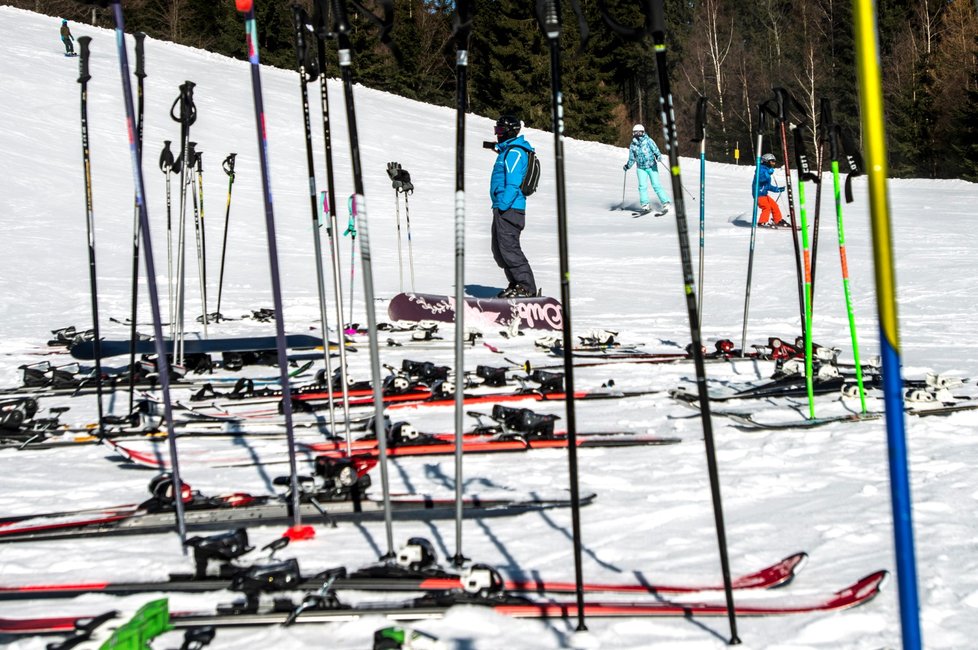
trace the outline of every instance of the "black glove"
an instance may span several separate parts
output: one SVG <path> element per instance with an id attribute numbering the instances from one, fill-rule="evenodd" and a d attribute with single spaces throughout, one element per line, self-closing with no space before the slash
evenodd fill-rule
<path id="1" fill-rule="evenodd" d="M 408 171 L 403 169 L 399 163 L 395 162 L 389 162 L 387 166 L 387 172 L 392 181 L 392 187 L 397 192 L 412 193 L 414 188 Z"/>

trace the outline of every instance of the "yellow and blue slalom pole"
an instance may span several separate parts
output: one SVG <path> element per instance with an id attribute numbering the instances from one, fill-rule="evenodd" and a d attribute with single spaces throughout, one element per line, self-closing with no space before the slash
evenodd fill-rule
<path id="1" fill-rule="evenodd" d="M 894 266 L 887 191 L 887 158 L 882 88 L 876 16 L 876 3 L 872 0 L 853 0 L 853 12 L 861 117 L 870 203 L 871 228 L 873 239 L 887 433 L 896 562 L 903 646 L 904 650 L 915 650 L 922 647 L 911 509 L 912 505 L 907 457 Z"/>

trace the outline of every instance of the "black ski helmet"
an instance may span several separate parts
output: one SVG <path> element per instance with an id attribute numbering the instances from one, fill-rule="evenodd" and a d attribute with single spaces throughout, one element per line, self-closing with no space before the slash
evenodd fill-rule
<path id="1" fill-rule="evenodd" d="M 499 117 L 495 125 L 495 134 L 497 138 L 497 142 L 503 142 L 513 138 L 520 133 L 521 125 L 521 121 L 516 117 L 510 114 L 506 114 Z"/>

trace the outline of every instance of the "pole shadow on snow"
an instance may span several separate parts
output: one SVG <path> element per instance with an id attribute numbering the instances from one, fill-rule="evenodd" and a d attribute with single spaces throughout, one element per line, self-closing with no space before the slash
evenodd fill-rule
<path id="1" fill-rule="evenodd" d="M 383 552 L 366 526 L 361 522 L 354 520 L 352 523 L 360 532 L 364 539 L 370 547 L 374 555 L 379 558 L 385 553 Z"/>
<path id="2" fill-rule="evenodd" d="M 424 470 L 426 478 L 435 480 L 447 489 L 455 491 L 455 483 L 453 477 L 450 477 L 442 471 L 441 463 L 435 463 L 431 464 L 426 464 Z M 484 477 L 468 478 L 463 485 L 463 491 L 472 486 L 501 489 L 512 492 L 513 488 L 495 482 Z"/>
<path id="3" fill-rule="evenodd" d="M 407 492 L 412 494 L 416 492 L 415 486 L 411 480 L 409 475 L 404 466 L 400 463 L 396 457 L 392 458 L 389 458 L 389 465 L 392 465 L 397 471 L 405 485 L 405 488 Z"/>
<path id="4" fill-rule="evenodd" d="M 256 472 L 264 483 L 267 490 L 273 493 L 275 489 L 273 481 L 266 470 L 259 457 L 254 447 L 247 441 L 245 433 L 239 430 L 239 425 L 232 424 L 231 429 L 231 433 L 234 437 L 234 445 L 244 447 L 249 456 L 253 462 Z"/>
<path id="5" fill-rule="evenodd" d="M 590 557 L 597 564 L 616 573 L 622 573 L 623 571 L 620 567 L 600 559 L 595 551 L 591 550 L 586 544 L 582 544 L 582 551 Z M 572 534 L 568 532 L 566 528 L 559 525 L 552 519 L 546 511 L 540 509 L 539 514 L 544 521 L 552 528 L 573 543 L 573 538 Z"/>

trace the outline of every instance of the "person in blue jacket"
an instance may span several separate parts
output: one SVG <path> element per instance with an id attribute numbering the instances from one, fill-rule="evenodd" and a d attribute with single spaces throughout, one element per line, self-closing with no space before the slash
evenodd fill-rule
<path id="1" fill-rule="evenodd" d="M 513 115 L 503 115 L 496 121 L 495 132 L 497 143 L 493 149 L 498 153 L 491 173 L 490 192 L 493 215 L 491 234 L 491 248 L 495 262 L 504 272 L 509 284 L 497 297 L 520 298 L 536 296 L 537 289 L 532 269 L 521 247 L 520 238 L 525 225 L 526 198 L 520 189 L 528 166 L 528 152 L 534 149 L 520 134 L 521 121 Z"/>
<path id="2" fill-rule="evenodd" d="M 626 172 L 633 164 L 637 167 L 638 185 L 641 211 L 646 212 L 651 210 L 647 186 L 651 185 L 661 205 L 659 214 L 664 214 L 668 212 L 671 201 L 663 188 L 659 179 L 657 163 L 661 158 L 661 153 L 656 144 L 646 133 L 643 125 L 637 123 L 633 128 L 633 138 L 629 147 L 629 158 L 623 168 Z"/>
<path id="3" fill-rule="evenodd" d="M 752 187 L 760 212 L 758 220 L 758 226 L 778 228 L 781 224 L 782 214 L 776 201 L 769 196 L 768 192 L 779 193 L 783 192 L 785 188 L 775 184 L 772 177 L 777 166 L 775 154 L 767 153 L 761 156 L 761 164 L 756 171 Z M 767 224 L 770 219 L 774 223 Z"/>

